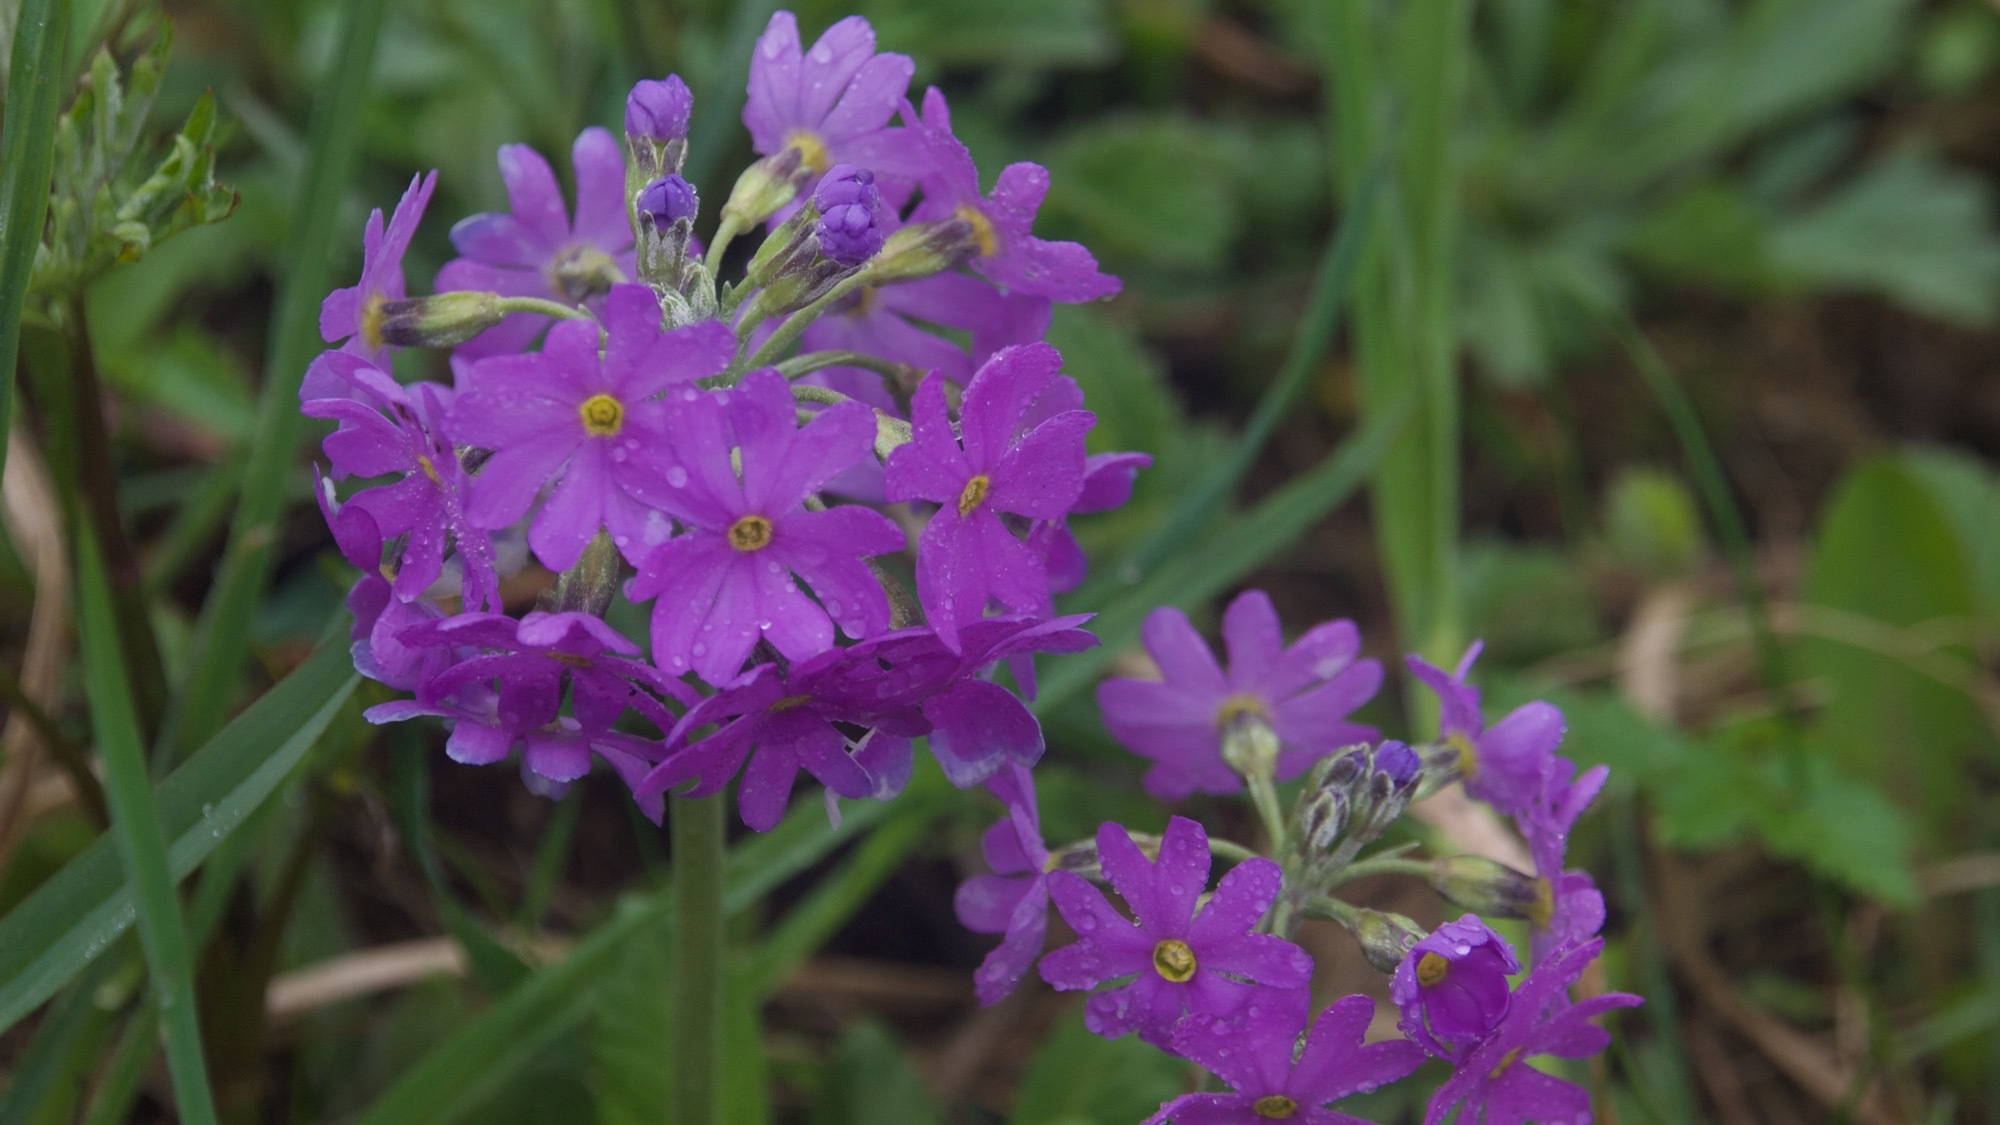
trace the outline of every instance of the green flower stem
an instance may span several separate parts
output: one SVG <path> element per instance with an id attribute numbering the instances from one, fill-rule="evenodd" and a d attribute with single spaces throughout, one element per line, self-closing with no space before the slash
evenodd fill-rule
<path id="1" fill-rule="evenodd" d="M 771 364 L 795 344 L 805 328 L 813 322 L 837 301 L 868 281 L 869 275 L 868 269 L 861 269 L 838 282 L 819 298 L 789 316 L 767 340 L 740 365 L 732 365 L 732 372 L 737 375 L 746 370 Z"/>
<path id="2" fill-rule="evenodd" d="M 553 317 L 559 319 L 594 319 L 593 315 L 584 309 L 541 298 L 517 296 L 499 298 L 495 306 L 503 313 L 528 313 Z"/>
<path id="3" fill-rule="evenodd" d="M 1405 874 L 1428 880 L 1434 872 L 1433 862 L 1426 860 L 1407 859 L 1393 856 L 1376 856 L 1347 865 L 1340 873 L 1335 885 L 1371 875 L 1388 874 Z"/>
<path id="4" fill-rule="evenodd" d="M 83 664 L 93 723 L 104 762 L 114 839 L 137 901 L 137 920 L 166 1036 L 169 1069 L 180 1119 L 193 1125 L 213 1125 L 216 1115 L 206 1071 L 193 986 L 192 964 L 174 880 L 168 867 L 167 841 L 156 806 L 118 634 L 112 592 L 95 534 L 87 522 L 76 529 Z"/>
<path id="5" fill-rule="evenodd" d="M 853 366 L 876 372 L 891 378 L 899 376 L 906 370 L 906 366 L 871 354 L 852 351 L 828 350 L 803 353 L 776 364 L 776 368 L 789 380 L 824 369 L 837 366 Z"/>
<path id="6" fill-rule="evenodd" d="M 675 910 L 671 997 L 676 1057 L 661 1062 L 669 1068 L 670 1119 L 678 1125 L 712 1125 L 719 1120 L 719 1109 L 724 963 L 724 890 L 725 794 L 675 799 L 671 811 L 671 856 Z"/>
<path id="7" fill-rule="evenodd" d="M 732 240 L 743 230 L 740 222 L 733 216 L 726 214 L 721 217 L 719 225 L 704 261 L 704 265 L 712 278 L 720 278 L 719 270 L 725 253 Z"/>
<path id="8" fill-rule="evenodd" d="M 1261 853 L 1244 845 L 1223 838 L 1209 837 L 1209 845 L 1211 853 L 1236 862 L 1259 857 Z"/>
<path id="9" fill-rule="evenodd" d="M 1246 777 L 1247 787 L 1270 841 L 1270 855 L 1280 855 L 1284 853 L 1287 841 L 1286 823 L 1273 778 L 1267 775 L 1253 773 Z"/>
<path id="10" fill-rule="evenodd" d="M 877 425 L 877 434 L 874 450 L 877 457 L 885 462 L 894 449 L 913 440 L 913 429 L 909 422 L 877 409 L 875 413 Z M 831 389 L 811 384 L 794 384 L 791 389 L 796 401 L 833 405 L 856 400 Z"/>
<path id="11" fill-rule="evenodd" d="M 1332 920 L 1351 930 L 1358 920 L 1359 914 L 1358 908 L 1330 896 L 1312 896 L 1306 902 L 1306 912 L 1309 916 Z"/>

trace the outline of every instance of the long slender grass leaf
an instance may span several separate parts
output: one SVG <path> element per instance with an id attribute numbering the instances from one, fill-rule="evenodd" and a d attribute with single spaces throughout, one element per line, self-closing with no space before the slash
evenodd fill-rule
<path id="1" fill-rule="evenodd" d="M 26 294 L 49 203 L 55 127 L 68 69 L 63 64 L 71 6 L 68 0 L 22 0 L 16 18 L 8 74 L 4 135 L 0 135 L 0 379 L 0 463 L 3 459 L 12 416 L 15 360 Z"/>

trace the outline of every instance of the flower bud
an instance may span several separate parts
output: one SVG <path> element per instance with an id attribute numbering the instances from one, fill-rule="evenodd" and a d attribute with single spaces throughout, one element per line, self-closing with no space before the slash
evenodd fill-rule
<path id="1" fill-rule="evenodd" d="M 1394 971 L 1390 994 L 1404 1013 L 1400 1023 L 1405 1032 L 1435 1054 L 1445 1055 L 1483 1038 L 1497 1026 L 1509 1010 L 1511 999 L 1508 977 L 1521 968 L 1510 946 L 1479 918 L 1469 914 L 1454 922 L 1449 922 L 1411 947 Z"/>
<path id="2" fill-rule="evenodd" d="M 1409 951 L 1427 936 L 1424 930 L 1408 917 L 1397 913 L 1361 909 L 1356 911 L 1350 930 L 1360 946 L 1368 963 L 1379 972 L 1393 973 Z"/>
<path id="3" fill-rule="evenodd" d="M 1373 749 L 1354 752 L 1345 757 L 1367 761 L 1367 773 L 1356 781 L 1351 788 L 1354 811 L 1349 827 L 1350 838 L 1363 843 L 1376 839 L 1405 811 L 1422 776 L 1421 760 L 1406 744 L 1390 740 Z"/>
<path id="4" fill-rule="evenodd" d="M 625 129 L 627 136 L 635 142 L 642 140 L 658 144 L 686 140 L 693 101 L 690 89 L 677 74 L 670 74 L 661 80 L 642 80 L 636 83 L 628 95 L 625 112 Z"/>
<path id="5" fill-rule="evenodd" d="M 1296 838 L 1300 850 L 1308 856 L 1316 856 L 1330 852 L 1346 826 L 1350 811 L 1347 793 L 1339 788 L 1322 788 L 1309 793 L 1299 806 Z"/>
<path id="6" fill-rule="evenodd" d="M 637 194 L 636 209 L 639 217 L 659 228 L 665 228 L 684 221 L 691 222 L 697 215 L 699 204 L 698 196 L 693 186 L 678 174 L 668 174 L 650 182 Z"/>
<path id="7" fill-rule="evenodd" d="M 759 159 L 739 176 L 722 211 L 722 219 L 740 229 L 748 229 L 762 222 L 793 201 L 813 176 L 812 169 L 801 166 L 799 149 L 788 147 L 779 153 Z"/>
<path id="8" fill-rule="evenodd" d="M 583 612 L 602 617 L 608 610 L 622 583 L 623 576 L 620 556 L 609 534 L 600 530 L 585 547 L 576 564 L 558 576 L 554 586 L 541 594 L 539 607 L 546 612 Z"/>
<path id="9" fill-rule="evenodd" d="M 831 168 L 815 188 L 812 203 L 819 216 L 814 233 L 821 255 L 842 266 L 853 267 L 862 264 L 882 248 L 884 236 L 879 224 L 880 198 L 873 173 L 864 168 L 843 164 Z"/>
<path id="10" fill-rule="evenodd" d="M 902 227 L 887 236 L 882 247 L 866 266 L 870 282 L 876 284 L 932 276 L 969 260 L 977 254 L 978 246 L 973 226 L 967 220 L 956 219 L 917 223 Z"/>
<path id="11" fill-rule="evenodd" d="M 1493 860 L 1478 856 L 1456 856 L 1433 861 L 1430 883 L 1437 892 L 1456 905 L 1483 915 L 1546 920 L 1550 893 L 1547 883 Z"/>
<path id="12" fill-rule="evenodd" d="M 426 297 L 395 299 L 382 302 L 379 334 L 384 343 L 399 347 L 450 347 L 466 341 L 500 322 L 503 316 L 498 307 L 499 293 L 477 291 L 450 291 Z"/>

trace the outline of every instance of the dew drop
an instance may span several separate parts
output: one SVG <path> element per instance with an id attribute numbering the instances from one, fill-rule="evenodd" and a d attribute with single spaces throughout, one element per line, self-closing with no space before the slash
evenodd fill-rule
<path id="1" fill-rule="evenodd" d="M 666 478 L 671 486 L 676 488 L 685 487 L 688 481 L 688 474 L 685 468 L 676 464 L 666 471 Z"/>
<path id="2" fill-rule="evenodd" d="M 1090 931 L 1096 928 L 1097 922 L 1094 916 L 1086 915 L 1078 920 L 1076 928 L 1082 931 Z"/>
<path id="3" fill-rule="evenodd" d="M 1455 953 L 1459 956 L 1466 956 L 1471 952 L 1471 948 L 1469 944 L 1461 943 L 1453 947 Z"/>
<path id="4" fill-rule="evenodd" d="M 696 642 L 691 648 L 692 655 L 699 657 L 705 655 L 707 649 L 705 644 L 701 642 Z"/>

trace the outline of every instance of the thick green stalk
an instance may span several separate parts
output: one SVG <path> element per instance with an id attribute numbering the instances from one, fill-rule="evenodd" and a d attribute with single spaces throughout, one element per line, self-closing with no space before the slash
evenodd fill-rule
<path id="1" fill-rule="evenodd" d="M 69 0 L 23 0 L 16 15 L 5 104 L 4 135 L 0 135 L 0 380 L 0 462 L 4 462 L 5 446 L 13 415 L 14 377 L 21 319 L 36 251 L 41 242 L 51 187 L 55 127 L 69 72 L 63 64 L 71 13 Z"/>
<path id="2" fill-rule="evenodd" d="M 670 1067 L 671 1120 L 678 1125 L 714 1125 L 718 1120 L 724 962 L 724 889 L 725 797 L 719 794 L 701 798 L 676 798 L 671 811 L 671 856 L 675 910 L 671 1002 L 674 1019 L 675 1058 L 661 1062 Z"/>
<path id="3" fill-rule="evenodd" d="M 194 993 L 191 959 L 174 880 L 169 870 L 167 841 L 155 803 L 114 614 L 111 588 L 95 535 L 88 523 L 78 523 L 77 538 L 82 654 L 93 725 L 105 767 L 114 838 L 129 880 L 135 890 L 139 928 L 167 1040 L 168 1062 L 180 1119 L 195 1125 L 215 1122 L 215 1111 L 206 1072 Z"/>
<path id="4" fill-rule="evenodd" d="M 159 747 L 173 761 L 221 728 L 249 648 L 249 628 L 270 576 L 285 509 L 286 486 L 304 425 L 295 395 L 305 367 L 319 347 L 318 310 L 329 286 L 333 241 L 359 149 L 360 113 L 388 0 L 352 0 L 331 81 L 320 91 L 310 130 L 309 154 L 293 213 L 299 222 L 287 249 L 290 271 L 283 280 L 238 507 L 213 591 L 204 607 L 187 664 L 189 673 L 176 694 Z"/>

